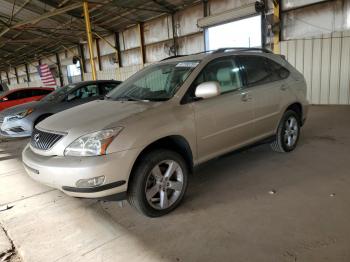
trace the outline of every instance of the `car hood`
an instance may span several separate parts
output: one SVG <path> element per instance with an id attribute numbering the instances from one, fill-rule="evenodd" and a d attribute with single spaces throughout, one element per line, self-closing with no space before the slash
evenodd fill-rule
<path id="1" fill-rule="evenodd" d="M 42 103 L 39 101 L 34 101 L 32 102 L 26 103 L 11 107 L 1 112 L 1 115 L 4 116 L 10 116 L 15 115 L 21 112 L 31 108 L 36 108 Z"/>
<path id="2" fill-rule="evenodd" d="M 57 132 L 81 134 L 81 135 L 107 128 L 111 127 L 115 127 L 123 124 L 122 121 L 131 116 L 139 114 L 160 104 L 161 103 L 143 102 L 136 102 L 128 101 L 128 102 L 104 100 L 97 100 L 60 112 L 46 119 L 38 124 L 38 128 L 43 130 Z"/>

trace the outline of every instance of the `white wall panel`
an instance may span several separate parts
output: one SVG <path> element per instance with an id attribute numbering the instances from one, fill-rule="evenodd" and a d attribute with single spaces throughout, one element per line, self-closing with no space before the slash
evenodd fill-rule
<path id="1" fill-rule="evenodd" d="M 340 74 L 340 82 L 339 99 L 339 103 L 342 104 L 350 104 L 350 92 L 349 88 L 350 84 L 350 31 L 348 31 L 343 33 L 342 43 L 341 46 L 342 46 L 341 51 L 341 58 L 340 65 L 341 63 Z"/>
<path id="2" fill-rule="evenodd" d="M 175 21 L 176 31 L 177 36 L 182 36 L 201 31 L 203 30 L 197 26 L 197 20 L 203 17 L 203 8 L 202 4 L 200 4 L 188 8 L 176 13 L 175 17 Z"/>
<path id="3" fill-rule="evenodd" d="M 300 71 L 298 72 L 303 72 L 304 68 L 304 41 L 302 40 L 298 40 L 296 41 L 295 54 L 295 67 Z"/>
<path id="4" fill-rule="evenodd" d="M 312 104 L 350 104 L 350 31 L 344 32 L 336 32 L 332 34 L 324 34 L 321 38 L 305 39 L 283 41 L 280 46 L 281 54 L 285 55 L 288 61 L 300 71 L 303 73 L 307 84 L 307 97 Z"/>
<path id="5" fill-rule="evenodd" d="M 313 48 L 312 53 L 313 51 L 312 71 L 311 82 L 312 80 L 311 91 L 311 98 L 310 102 L 314 104 L 319 104 L 320 102 L 320 98 L 321 72 L 322 54 L 321 49 L 322 51 L 322 44 L 321 39 L 315 39 L 313 42 Z"/>
<path id="6" fill-rule="evenodd" d="M 172 21 L 171 16 L 165 16 L 155 19 L 151 20 L 144 23 L 144 41 L 146 45 L 151 43 L 155 43 L 161 41 L 171 38 L 172 38 Z"/>
<path id="7" fill-rule="evenodd" d="M 325 35 L 323 40 L 322 38 L 321 67 L 321 77 L 320 98 L 320 104 L 328 104 L 329 96 L 330 76 L 330 66 L 331 46 L 331 40 L 329 36 L 330 35 Z"/>
<path id="8" fill-rule="evenodd" d="M 114 48 L 110 46 L 110 44 L 114 45 L 115 47 L 115 35 L 111 35 L 104 38 L 110 43 L 109 45 L 105 40 L 101 39 L 99 40 L 100 54 L 102 56 L 110 54 L 114 54 L 116 52 Z"/>
<path id="9" fill-rule="evenodd" d="M 313 51 L 313 44 L 312 40 L 306 39 L 307 40 L 303 40 L 304 44 L 303 49 L 303 55 L 304 53 L 303 61 L 304 65 L 303 66 L 303 73 L 306 80 L 307 87 L 307 97 L 309 101 L 311 101 L 311 97 L 312 91 L 311 93 L 312 81 L 312 68 L 313 54 L 312 49 Z"/>
<path id="10" fill-rule="evenodd" d="M 240 1 L 234 0 L 211 0 L 210 2 L 209 0 L 210 15 L 216 14 L 232 9 L 238 8 L 243 6 L 248 5 L 255 2 L 255 0 L 238 0 Z"/>
<path id="11" fill-rule="evenodd" d="M 337 104 L 339 103 L 339 99 L 340 77 L 340 70 L 341 64 L 340 66 L 341 58 L 341 33 L 334 33 L 332 38 L 331 41 L 331 52 L 330 75 L 330 86 L 329 103 L 332 104 Z"/>
<path id="12" fill-rule="evenodd" d="M 287 44 L 287 58 L 290 63 L 295 67 L 296 59 L 296 41 L 288 41 Z"/>

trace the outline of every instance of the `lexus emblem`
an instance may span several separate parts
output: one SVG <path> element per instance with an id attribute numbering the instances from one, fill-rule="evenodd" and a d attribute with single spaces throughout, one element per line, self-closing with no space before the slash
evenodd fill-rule
<path id="1" fill-rule="evenodd" d="M 40 134 L 35 134 L 34 136 L 34 140 L 37 144 L 38 143 L 40 138 Z"/>

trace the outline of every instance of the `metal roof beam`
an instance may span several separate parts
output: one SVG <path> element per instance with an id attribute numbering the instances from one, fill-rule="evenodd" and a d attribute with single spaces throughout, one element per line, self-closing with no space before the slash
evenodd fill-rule
<path id="1" fill-rule="evenodd" d="M 132 10 L 136 10 L 147 11 L 159 13 L 172 13 L 167 9 L 157 9 L 146 7 L 138 7 L 123 5 L 116 2 L 112 2 L 111 5 L 114 6 L 126 9 Z"/>
<path id="2" fill-rule="evenodd" d="M 61 8 L 55 10 L 41 15 L 34 19 L 27 21 L 20 22 L 6 28 L 1 32 L 0 31 L 0 36 L 1 36 L 8 32 L 9 30 L 23 27 L 24 26 L 30 24 L 35 24 L 41 21 L 42 20 L 64 13 L 65 13 L 68 11 L 79 8 L 82 6 L 82 3 L 77 3 Z"/>

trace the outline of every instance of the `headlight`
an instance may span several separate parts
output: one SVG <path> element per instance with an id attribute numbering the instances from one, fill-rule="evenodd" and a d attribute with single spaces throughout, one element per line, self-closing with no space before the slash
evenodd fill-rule
<path id="1" fill-rule="evenodd" d="M 115 137 L 122 131 L 123 127 L 118 127 L 116 128 L 106 129 L 85 135 L 77 139 L 68 146 L 65 150 L 64 155 L 69 156 L 95 156 L 102 155 L 106 154 L 106 150 Z"/>
<path id="2" fill-rule="evenodd" d="M 21 119 L 27 116 L 33 112 L 35 110 L 31 108 L 29 109 L 28 109 L 19 113 L 17 113 L 15 117 L 18 119 Z"/>

